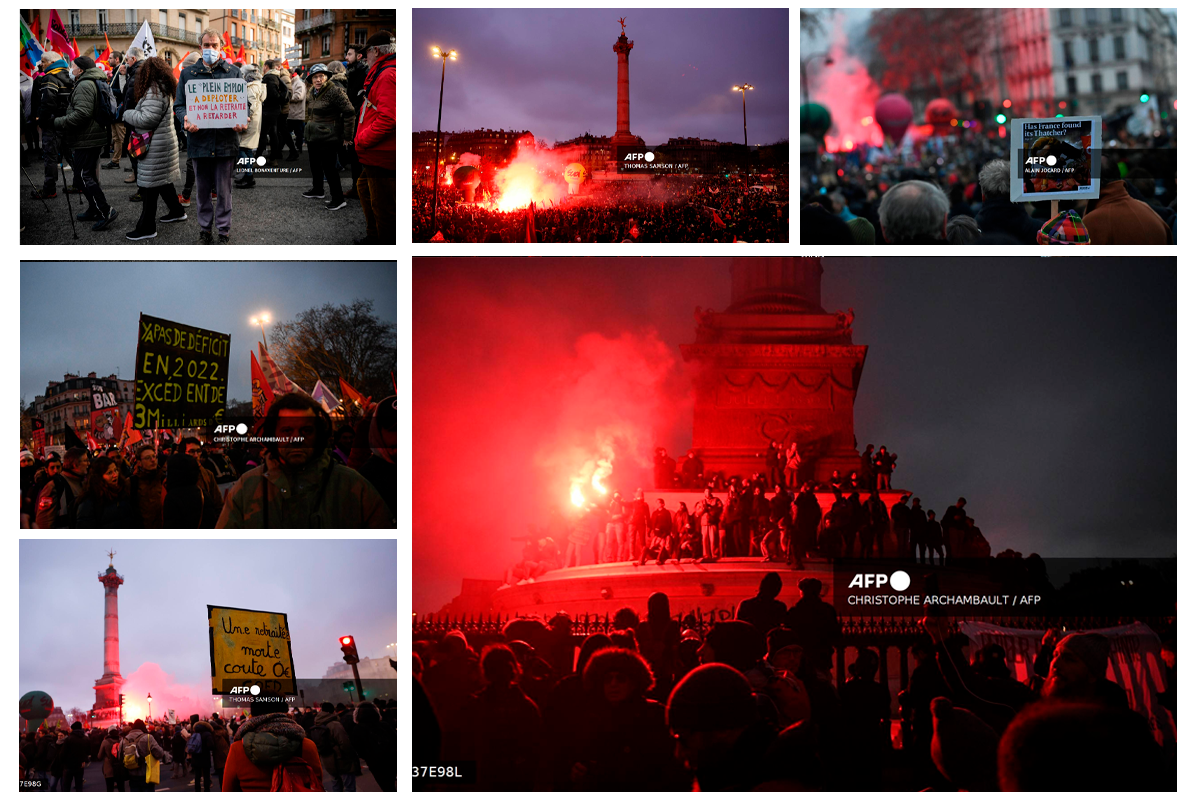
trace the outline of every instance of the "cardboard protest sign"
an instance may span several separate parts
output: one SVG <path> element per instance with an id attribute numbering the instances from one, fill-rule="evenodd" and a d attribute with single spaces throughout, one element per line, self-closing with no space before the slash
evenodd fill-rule
<path id="1" fill-rule="evenodd" d="M 91 389 L 90 434 L 95 441 L 107 443 L 116 442 L 119 437 L 122 427 L 116 394 L 100 384 L 92 384 Z"/>
<path id="2" fill-rule="evenodd" d="M 248 120 L 248 106 L 245 80 L 240 78 L 202 79 L 197 78 L 187 81 L 185 86 L 186 106 L 185 115 L 189 123 L 201 128 L 231 128 L 237 125 L 246 125 Z"/>
<path id="3" fill-rule="evenodd" d="M 217 422 L 224 417 L 227 399 L 230 335 L 206 330 L 142 314 L 140 318 L 135 378 L 136 384 L 133 424 L 135 429 L 201 427 Z"/>
<path id="4" fill-rule="evenodd" d="M 212 694 L 245 694 L 253 696 L 295 696 L 297 689 L 287 614 L 208 605 Z"/>
<path id="5" fill-rule="evenodd" d="M 1011 202 L 1090 198 L 1099 198 L 1102 139 L 1101 117 L 1097 116 L 1013 119 L 1010 141 L 1010 198 Z"/>

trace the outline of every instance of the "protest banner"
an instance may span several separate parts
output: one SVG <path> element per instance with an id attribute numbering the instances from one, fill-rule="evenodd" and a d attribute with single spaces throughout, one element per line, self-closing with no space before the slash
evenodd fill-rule
<path id="1" fill-rule="evenodd" d="M 231 128 L 237 125 L 246 125 L 248 120 L 248 109 L 245 79 L 237 78 L 192 79 L 186 82 L 185 89 L 187 122 L 201 128 Z"/>
<path id="2" fill-rule="evenodd" d="M 95 441 L 101 443 L 111 443 L 116 441 L 122 428 L 116 394 L 99 384 L 92 384 L 91 389 L 90 434 Z"/>
<path id="3" fill-rule="evenodd" d="M 31 420 L 31 433 L 32 451 L 35 455 L 40 457 L 45 444 L 45 435 L 44 422 L 40 419 L 35 418 Z"/>
<path id="4" fill-rule="evenodd" d="M 158 427 L 173 428 L 199 427 L 217 423 L 224 417 L 227 399 L 230 335 L 211 331 L 141 314 L 139 322 L 139 333 L 135 374 L 136 384 L 133 427 L 139 430 Z"/>
<path id="5" fill-rule="evenodd" d="M 248 695 L 294 696 L 297 690 L 287 614 L 208 605 L 212 695 L 236 694 L 235 688 Z M 258 692 L 250 691 L 254 686 L 258 687 Z"/>
<path id="6" fill-rule="evenodd" d="M 1101 117 L 1097 116 L 1013 119 L 1010 140 L 1010 202 L 1099 198 L 1102 139 Z"/>

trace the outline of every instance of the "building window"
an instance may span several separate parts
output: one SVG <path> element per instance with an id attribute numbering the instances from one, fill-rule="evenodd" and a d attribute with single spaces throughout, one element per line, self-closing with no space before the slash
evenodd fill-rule
<path id="1" fill-rule="evenodd" d="M 354 12 L 356 17 L 364 17 L 369 16 L 369 9 L 358 9 Z"/>
<path id="2" fill-rule="evenodd" d="M 1119 23 L 1123 22 L 1123 14 L 1121 8 L 1111 8 L 1111 21 L 1114 23 Z"/>
<path id="3" fill-rule="evenodd" d="M 197 38 L 199 38 L 203 29 L 203 21 L 201 17 L 194 17 L 194 31 Z"/>
<path id="4" fill-rule="evenodd" d="M 1074 64 L 1073 51 L 1073 43 L 1070 39 L 1063 42 L 1063 50 L 1064 64 L 1067 68 L 1071 68 Z"/>
<path id="5" fill-rule="evenodd" d="M 1098 24 L 1098 14 L 1097 9 L 1089 8 L 1085 10 L 1085 21 L 1088 26 L 1093 26 Z"/>
<path id="6" fill-rule="evenodd" d="M 1077 93 L 1077 85 L 1075 76 L 1067 76 L 1067 92 L 1069 95 L 1073 95 Z"/>
<path id="7" fill-rule="evenodd" d="M 186 36 L 186 14 L 180 13 L 178 16 L 178 26 L 181 36 Z"/>
<path id="8" fill-rule="evenodd" d="M 244 8 L 240 10 L 240 15 L 242 20 L 246 20 L 247 18 L 247 12 Z"/>
<path id="9" fill-rule="evenodd" d="M 310 38 L 305 38 L 302 42 L 302 60 L 307 60 L 310 56 Z"/>
<path id="10" fill-rule="evenodd" d="M 103 9 L 97 10 L 98 25 L 102 31 L 107 31 L 108 21 L 108 11 Z"/>
<path id="11" fill-rule="evenodd" d="M 1113 49 L 1114 59 L 1118 60 L 1122 60 L 1126 58 L 1124 36 L 1118 35 L 1113 37 Z"/>
<path id="12" fill-rule="evenodd" d="M 167 21 L 168 17 L 168 12 L 165 10 L 159 10 L 159 24 L 164 30 L 168 25 Z"/>
<path id="13" fill-rule="evenodd" d="M 354 36 L 354 45 L 364 45 L 368 37 L 368 32 L 366 28 L 356 28 Z"/>
<path id="14" fill-rule="evenodd" d="M 69 16 L 68 23 L 71 28 L 78 28 L 80 25 L 80 14 L 79 10 L 69 10 Z"/>
<path id="15" fill-rule="evenodd" d="M 1071 9 L 1060 9 L 1059 13 L 1060 19 L 1060 27 L 1070 27 L 1072 24 L 1072 13 Z"/>
<path id="16" fill-rule="evenodd" d="M 1093 93 L 1102 93 L 1103 91 L 1102 75 L 1099 73 L 1093 73 L 1091 76 L 1091 89 Z"/>
<path id="17" fill-rule="evenodd" d="M 1126 71 L 1118 71 L 1116 75 L 1117 86 L 1118 90 L 1126 90 L 1129 88 L 1128 83 L 1128 76 Z"/>
<path id="18" fill-rule="evenodd" d="M 323 34 L 321 42 L 322 46 L 322 55 L 327 57 L 330 53 L 330 38 L 331 38 L 329 34 Z"/>
<path id="19" fill-rule="evenodd" d="M 125 9 L 125 18 L 126 24 L 135 24 L 138 20 L 137 15 L 137 11 L 133 9 Z"/>
<path id="20" fill-rule="evenodd" d="M 1095 39 L 1090 39 L 1088 42 L 1088 48 L 1089 62 L 1094 64 L 1100 62 L 1099 44 L 1099 40 Z"/>

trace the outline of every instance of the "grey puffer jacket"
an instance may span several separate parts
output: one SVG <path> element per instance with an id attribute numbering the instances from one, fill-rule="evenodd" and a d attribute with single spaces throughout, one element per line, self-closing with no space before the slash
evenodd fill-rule
<path id="1" fill-rule="evenodd" d="M 137 185 L 141 188 L 150 188 L 177 183 L 179 170 L 178 147 L 171 105 L 173 101 L 162 94 L 156 86 L 151 86 L 133 109 L 124 111 L 123 121 L 132 127 L 136 133 L 153 132 L 148 151 L 138 162 Z"/>

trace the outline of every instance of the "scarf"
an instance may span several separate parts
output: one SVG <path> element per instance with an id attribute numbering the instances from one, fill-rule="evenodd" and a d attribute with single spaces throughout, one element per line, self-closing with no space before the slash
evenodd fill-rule
<path id="1" fill-rule="evenodd" d="M 306 735 L 303 727 L 289 718 L 286 713 L 274 713 L 247 719 L 238 729 L 233 738 L 234 742 L 241 740 L 249 732 L 262 731 L 289 738 L 302 738 Z"/>

